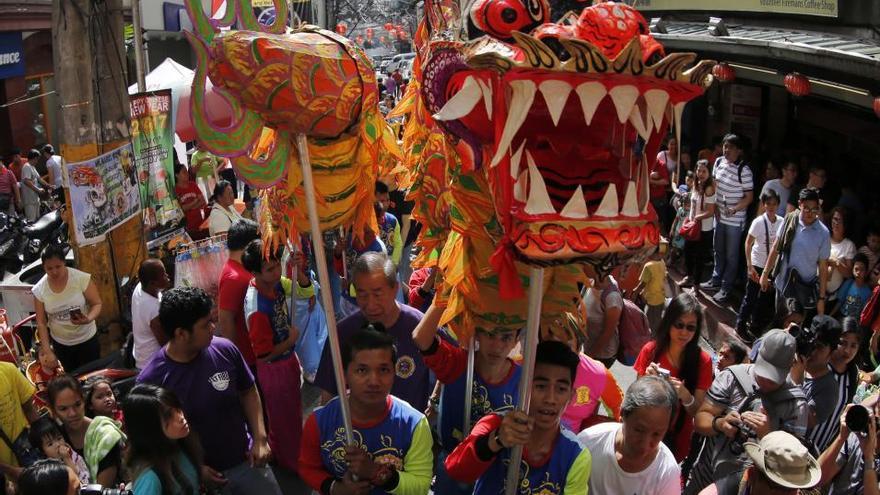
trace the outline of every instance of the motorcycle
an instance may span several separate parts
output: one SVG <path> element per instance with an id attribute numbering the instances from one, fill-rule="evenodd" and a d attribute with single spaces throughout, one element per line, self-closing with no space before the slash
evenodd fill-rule
<path id="1" fill-rule="evenodd" d="M 0 212 L 0 275 L 5 272 L 17 273 L 24 267 L 39 259 L 44 248 L 50 244 L 57 243 L 64 246 L 65 252 L 69 249 L 67 224 L 63 220 L 61 208 L 47 213 L 33 223 L 29 223 L 17 217 Z"/>

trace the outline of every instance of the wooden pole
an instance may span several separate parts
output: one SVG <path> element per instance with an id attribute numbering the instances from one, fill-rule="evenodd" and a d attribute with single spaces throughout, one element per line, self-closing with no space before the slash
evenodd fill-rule
<path id="1" fill-rule="evenodd" d="M 345 431 L 346 445 L 353 445 L 354 441 L 350 410 L 344 371 L 342 362 L 334 308 L 330 291 L 329 273 L 317 209 L 314 186 L 306 135 L 297 133 L 296 144 L 303 174 L 303 187 L 305 191 L 311 234 L 321 290 L 320 291 L 327 322 L 328 340 L 342 418 Z"/>
<path id="2" fill-rule="evenodd" d="M 54 72 L 59 104 L 58 118 L 61 156 L 70 163 L 91 159 L 124 143 L 129 140 L 129 105 L 126 80 L 125 52 L 123 47 L 122 0 L 106 0 L 102 2 L 87 0 L 53 0 L 52 23 Z M 119 318 L 122 310 L 118 290 L 119 281 L 134 274 L 146 253 L 141 218 L 133 218 L 107 235 L 107 241 L 84 247 L 75 245 L 69 195 L 66 191 L 67 220 L 78 268 L 90 274 L 97 285 L 104 306 L 97 323 L 102 326 Z"/>
<path id="3" fill-rule="evenodd" d="M 534 373 L 535 357 L 539 336 L 539 330 L 543 293 L 543 268 L 531 267 L 528 296 L 528 311 L 525 341 L 523 343 L 523 359 L 521 375 L 518 390 L 519 409 L 528 414 L 530 405 L 532 377 Z M 506 495 L 514 495 L 519 492 L 518 487 L 519 483 L 520 467 L 524 446 L 518 445 L 511 448 L 505 488 Z"/>

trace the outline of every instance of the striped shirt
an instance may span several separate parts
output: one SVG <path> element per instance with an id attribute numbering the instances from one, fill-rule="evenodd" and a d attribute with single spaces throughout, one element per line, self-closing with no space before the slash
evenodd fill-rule
<path id="1" fill-rule="evenodd" d="M 817 448 L 819 452 L 823 452 L 834 439 L 839 432 L 840 424 L 840 416 L 847 404 L 851 402 L 856 388 L 856 374 L 848 368 L 842 373 L 837 373 L 832 367 L 831 372 L 837 383 L 838 392 L 833 411 L 829 417 L 824 421 L 815 425 L 807 437 L 810 442 Z"/>
<path id="2" fill-rule="evenodd" d="M 716 160 L 713 170 L 713 176 L 716 187 L 716 203 L 720 209 L 719 222 L 723 224 L 736 227 L 743 226 L 746 220 L 746 212 L 744 208 L 731 215 L 727 215 L 727 208 L 733 207 L 745 196 L 746 192 L 752 191 L 754 187 L 752 171 L 748 165 L 742 164 L 741 174 L 739 170 L 740 164 L 730 162 L 722 156 Z"/>

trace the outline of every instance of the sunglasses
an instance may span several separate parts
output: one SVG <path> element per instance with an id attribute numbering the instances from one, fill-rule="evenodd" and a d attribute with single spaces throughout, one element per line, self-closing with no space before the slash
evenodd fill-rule
<path id="1" fill-rule="evenodd" d="M 679 321 L 672 324 L 673 327 L 679 330 L 686 330 L 689 332 L 696 332 L 698 327 L 694 324 L 686 324 L 682 322 Z"/>

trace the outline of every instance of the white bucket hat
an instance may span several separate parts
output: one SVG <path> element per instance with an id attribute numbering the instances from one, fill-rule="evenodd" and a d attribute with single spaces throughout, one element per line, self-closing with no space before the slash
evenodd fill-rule
<path id="1" fill-rule="evenodd" d="M 778 485 L 788 488 L 809 488 L 818 484 L 821 477 L 821 471 L 817 461 L 797 438 L 787 432 L 775 431 L 764 436 L 760 443 L 748 442 L 744 444 L 745 451 L 767 478 Z"/>

